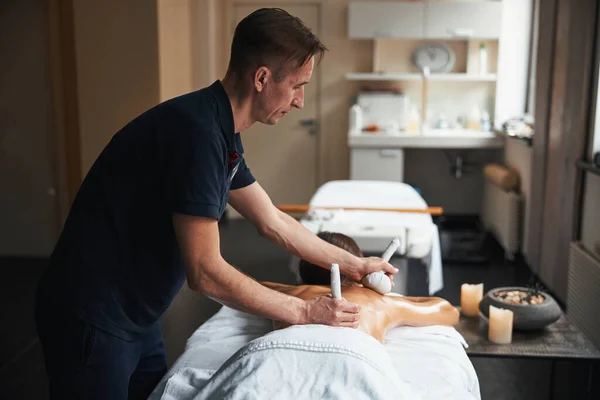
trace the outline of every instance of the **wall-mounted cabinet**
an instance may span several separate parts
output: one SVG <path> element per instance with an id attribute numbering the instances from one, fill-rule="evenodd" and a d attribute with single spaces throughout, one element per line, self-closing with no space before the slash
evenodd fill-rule
<path id="1" fill-rule="evenodd" d="M 425 38 L 438 39 L 466 38 L 489 39 L 496 39 L 501 36 L 503 3 L 498 1 L 474 2 L 431 2 L 427 3 L 425 15 Z"/>
<path id="2" fill-rule="evenodd" d="M 495 39 L 500 37 L 503 5 L 501 1 L 486 1 L 436 2 L 350 2 L 348 12 L 348 37 L 354 39 L 367 39 L 388 38 L 411 39 L 459 39 L 463 38 L 488 39 Z"/>
<path id="3" fill-rule="evenodd" d="M 525 110 L 530 52 L 530 41 L 534 0 L 459 0 L 424 0 L 417 2 L 387 1 L 353 1 L 349 2 L 348 29 L 350 39 L 371 40 L 373 50 L 372 67 L 366 71 L 348 71 L 347 79 L 358 82 L 358 88 L 376 89 L 391 87 L 405 92 L 414 104 L 422 108 L 422 98 L 435 115 L 438 110 L 443 110 L 446 116 L 470 110 L 475 105 L 488 110 L 496 129 L 500 129 L 503 122 L 512 117 L 522 115 Z M 413 61 L 413 55 L 418 47 L 428 43 L 444 44 L 454 52 L 455 63 L 451 70 L 441 74 L 431 74 L 424 85 L 421 72 Z M 480 51 L 483 45 L 485 52 Z"/>
<path id="4" fill-rule="evenodd" d="M 420 38 L 424 37 L 424 19 L 425 3 L 387 2 L 353 2 L 349 4 L 348 13 L 349 22 L 348 25 L 348 37 L 355 39 L 390 38 Z"/>

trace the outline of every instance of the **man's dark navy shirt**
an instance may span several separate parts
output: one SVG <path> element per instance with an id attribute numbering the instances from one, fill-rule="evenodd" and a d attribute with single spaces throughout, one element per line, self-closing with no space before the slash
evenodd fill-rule
<path id="1" fill-rule="evenodd" d="M 235 133 L 233 114 L 229 98 L 219 80 L 209 87 L 165 102 L 145 112 L 127 125 L 115 135 L 90 169 L 77 194 L 59 240 L 51 257 L 50 265 L 40 287 L 40 298 L 102 329 L 129 340 L 146 331 L 167 308 L 186 280 L 185 270 L 174 232 L 172 217 L 174 213 L 220 219 L 226 207 L 230 189 L 238 189 L 253 183 L 254 179 L 244 160 L 240 135 Z"/>

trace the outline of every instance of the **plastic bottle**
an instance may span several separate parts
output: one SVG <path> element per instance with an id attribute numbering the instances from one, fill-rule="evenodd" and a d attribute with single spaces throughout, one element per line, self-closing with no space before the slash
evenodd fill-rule
<path id="1" fill-rule="evenodd" d="M 416 107 L 412 107 L 407 127 L 407 133 L 414 134 L 415 134 L 419 133 L 420 127 L 420 115 Z"/>
<path id="2" fill-rule="evenodd" d="M 481 43 L 479 47 L 479 74 L 482 75 L 487 75 L 488 73 L 488 56 L 486 47 L 484 43 Z"/>
<path id="3" fill-rule="evenodd" d="M 350 109 L 349 123 L 350 127 L 349 128 L 352 135 L 357 135 L 361 133 L 363 124 L 362 117 L 362 109 L 358 104 L 354 104 Z"/>
<path id="4" fill-rule="evenodd" d="M 439 129 L 449 129 L 450 126 L 447 118 L 445 114 L 444 113 L 440 113 L 438 117 L 438 119 L 436 123 L 436 128 Z"/>
<path id="5" fill-rule="evenodd" d="M 480 130 L 484 132 L 488 132 L 491 131 L 491 123 L 489 114 L 487 111 L 483 111 L 482 113 Z"/>
<path id="6" fill-rule="evenodd" d="M 470 130 L 479 131 L 480 129 L 480 115 L 479 110 L 477 107 L 473 107 L 469 116 L 467 120 L 467 124 L 466 128 Z"/>

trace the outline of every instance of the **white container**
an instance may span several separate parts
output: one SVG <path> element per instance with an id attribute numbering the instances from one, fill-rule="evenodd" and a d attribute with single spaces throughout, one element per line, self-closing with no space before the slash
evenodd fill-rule
<path id="1" fill-rule="evenodd" d="M 420 115 L 416 107 L 414 105 L 411 110 L 410 116 L 408 122 L 406 130 L 407 133 L 412 134 L 418 134 L 420 131 Z"/>
<path id="2" fill-rule="evenodd" d="M 480 131 L 481 128 L 480 123 L 481 120 L 479 108 L 475 106 L 474 106 L 471 111 L 469 115 L 467 120 L 467 124 L 466 128 L 470 130 L 476 131 Z"/>
<path id="3" fill-rule="evenodd" d="M 481 115 L 482 115 L 480 127 L 480 130 L 484 132 L 488 132 L 492 130 L 490 117 L 488 112 L 487 111 L 483 111 Z"/>
<path id="4" fill-rule="evenodd" d="M 354 104 L 350 109 L 349 116 L 349 127 L 351 135 L 357 135 L 361 133 L 363 125 L 362 110 L 358 104 Z"/>
<path id="5" fill-rule="evenodd" d="M 479 74 L 483 76 L 488 74 L 488 55 L 486 47 L 484 43 L 481 43 L 479 49 Z"/>
<path id="6" fill-rule="evenodd" d="M 397 121 L 400 130 L 405 130 L 407 125 L 410 109 L 409 110 L 410 102 L 408 98 L 405 94 L 401 93 L 386 91 L 373 91 L 369 92 L 360 92 L 357 98 L 357 103 L 361 109 L 361 127 L 373 124 L 380 126 L 386 121 L 391 120 Z"/>

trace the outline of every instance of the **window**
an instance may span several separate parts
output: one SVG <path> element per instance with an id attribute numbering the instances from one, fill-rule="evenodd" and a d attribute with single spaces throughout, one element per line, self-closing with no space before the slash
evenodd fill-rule
<path id="1" fill-rule="evenodd" d="M 595 116 L 593 126 L 592 136 L 590 143 L 590 160 L 596 152 L 600 152 L 600 86 L 597 82 L 596 89 L 595 112 Z M 600 64 L 599 67 L 600 70 Z"/>
<path id="2" fill-rule="evenodd" d="M 534 0 L 533 4 L 530 43 L 530 57 L 528 75 L 527 98 L 526 113 L 532 116 L 535 116 L 535 93 L 536 73 L 537 57 L 538 41 L 539 19 L 539 6 L 540 0 Z"/>
<path id="3" fill-rule="evenodd" d="M 591 130 L 588 145 L 589 154 L 587 155 L 589 160 L 593 160 L 594 153 L 600 152 L 600 23 L 596 29 L 596 35 L 595 66 L 594 75 L 591 82 L 595 95 L 592 93 L 591 106 L 590 129 Z M 598 9 L 597 20 L 600 20 L 600 9 Z"/>

